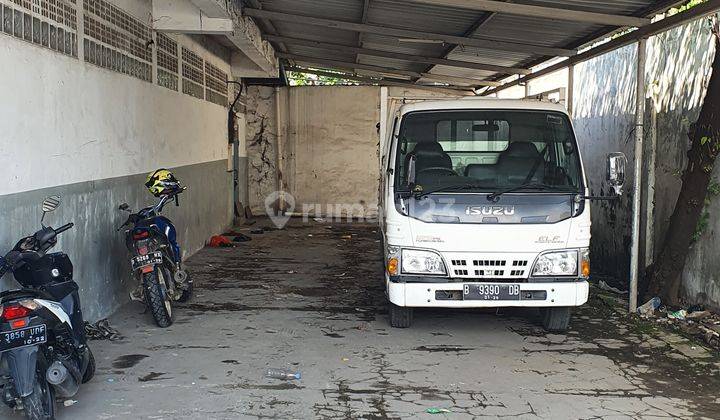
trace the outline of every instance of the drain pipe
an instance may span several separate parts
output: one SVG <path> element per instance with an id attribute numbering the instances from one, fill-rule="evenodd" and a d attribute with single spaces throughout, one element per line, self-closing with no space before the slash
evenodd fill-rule
<path id="1" fill-rule="evenodd" d="M 283 156 L 284 126 L 281 102 L 281 91 L 280 87 L 275 87 L 276 117 L 277 134 L 276 139 L 276 191 L 278 191 L 278 215 L 282 214 L 285 209 L 285 200 L 283 184 Z"/>
<path id="2" fill-rule="evenodd" d="M 235 112 L 235 108 L 243 92 L 244 85 L 238 81 L 228 80 L 225 84 L 235 84 L 239 86 L 238 92 L 228 111 L 228 142 L 232 145 L 233 151 L 232 162 L 233 160 L 233 167 L 232 171 L 233 175 L 233 203 L 234 215 L 236 219 L 244 215 L 244 210 L 239 208 L 240 201 L 239 192 L 239 139 L 237 133 L 236 126 L 237 116 Z"/>
<path id="3" fill-rule="evenodd" d="M 638 304 L 638 280 L 640 267 L 639 252 L 640 245 L 641 203 L 643 155 L 644 120 L 646 87 L 645 86 L 645 71 L 647 38 L 643 38 L 638 41 L 637 54 L 637 75 L 635 123 L 634 150 L 635 157 L 633 186 L 632 209 L 632 232 L 630 277 L 629 310 L 630 314 L 636 312 Z"/>

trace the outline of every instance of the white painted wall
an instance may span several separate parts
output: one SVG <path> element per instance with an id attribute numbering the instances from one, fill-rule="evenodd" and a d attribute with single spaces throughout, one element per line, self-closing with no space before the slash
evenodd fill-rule
<path id="1" fill-rule="evenodd" d="M 97 67 L 0 33 L 0 124 L 3 128 L 0 143 L 0 195 L 80 182 L 148 172 L 160 166 L 172 167 L 227 159 L 227 109 L 223 107 L 128 76 Z M 188 37 L 182 37 L 182 42 L 226 72 L 230 72 L 229 64 L 210 53 Z M 124 9 L 145 20 L 142 5 L 150 2 L 131 2 L 136 6 Z"/>
<path id="2" fill-rule="evenodd" d="M 282 138 L 284 146 L 282 151 L 286 161 L 284 181 L 296 201 L 296 212 L 301 211 L 303 204 L 313 206 L 313 214 L 319 209 L 319 215 L 324 215 L 364 217 L 377 215 L 379 172 L 378 156 L 379 137 L 376 125 L 380 122 L 379 110 L 380 88 L 371 86 L 287 87 L 288 100 L 287 135 Z"/>

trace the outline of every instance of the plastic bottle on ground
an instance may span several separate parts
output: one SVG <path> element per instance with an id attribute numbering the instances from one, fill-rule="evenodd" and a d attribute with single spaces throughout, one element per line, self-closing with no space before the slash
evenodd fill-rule
<path id="1" fill-rule="evenodd" d="M 297 380 L 301 379 L 301 372 L 294 372 L 286 369 L 274 368 L 269 368 L 266 372 L 266 377 L 270 378 L 288 380 Z"/>

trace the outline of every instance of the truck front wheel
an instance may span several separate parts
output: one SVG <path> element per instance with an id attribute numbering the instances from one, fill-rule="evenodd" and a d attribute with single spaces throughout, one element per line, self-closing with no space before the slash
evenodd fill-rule
<path id="1" fill-rule="evenodd" d="M 389 306 L 389 311 L 390 323 L 392 327 L 397 328 L 407 328 L 411 325 L 413 317 L 413 309 L 408 307 L 403 307 L 390 303 Z"/>
<path id="2" fill-rule="evenodd" d="M 556 307 L 552 308 L 541 308 L 541 314 L 543 321 L 543 326 L 547 331 L 554 332 L 562 332 L 568 329 L 571 316 L 571 312 L 569 307 Z"/>

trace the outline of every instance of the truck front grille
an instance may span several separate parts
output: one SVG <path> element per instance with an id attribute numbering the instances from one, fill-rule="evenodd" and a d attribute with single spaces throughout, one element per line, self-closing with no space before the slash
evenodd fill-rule
<path id="1" fill-rule="evenodd" d="M 526 279 L 529 275 L 529 266 L 535 255 L 521 256 L 514 254 L 471 255 L 463 254 L 446 255 L 446 261 L 450 262 L 450 272 L 453 277 L 461 278 L 496 279 Z"/>

